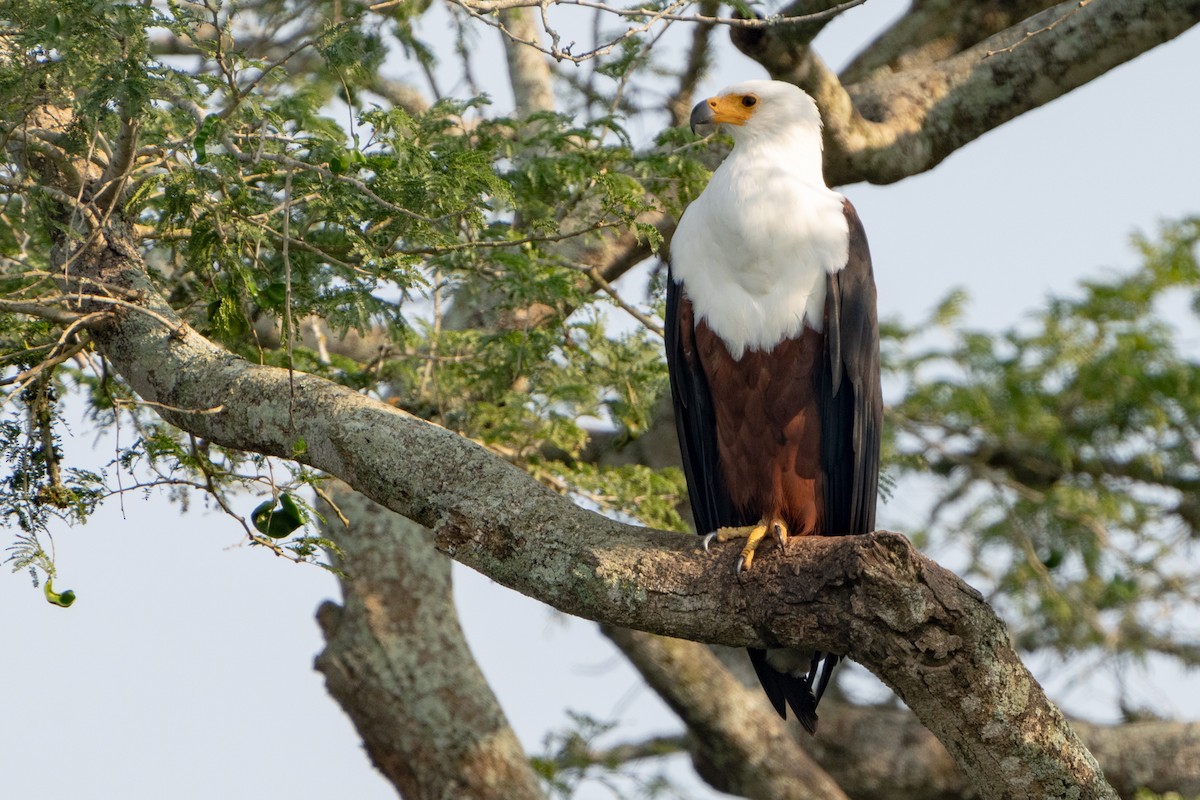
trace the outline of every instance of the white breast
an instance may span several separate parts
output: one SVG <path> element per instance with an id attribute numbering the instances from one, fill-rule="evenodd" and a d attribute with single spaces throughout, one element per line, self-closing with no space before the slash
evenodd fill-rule
<path id="1" fill-rule="evenodd" d="M 702 319 L 723 339 L 736 359 L 748 349 L 769 350 L 783 338 L 797 335 L 805 324 L 817 330 L 822 329 L 827 275 L 843 268 L 847 262 L 849 233 L 841 195 L 812 180 L 811 175 L 740 145 L 715 172 L 706 189 L 684 212 L 672 241 L 672 269 L 675 280 L 684 285 L 698 321 Z"/>

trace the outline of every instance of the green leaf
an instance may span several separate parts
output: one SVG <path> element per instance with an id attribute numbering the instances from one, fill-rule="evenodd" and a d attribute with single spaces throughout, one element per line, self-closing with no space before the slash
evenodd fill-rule
<path id="1" fill-rule="evenodd" d="M 193 147 L 197 155 L 196 160 L 198 164 L 206 164 L 208 159 L 207 154 L 207 146 L 209 139 L 217 133 L 221 123 L 221 117 L 217 114 L 209 114 L 204 119 L 193 139 Z"/>

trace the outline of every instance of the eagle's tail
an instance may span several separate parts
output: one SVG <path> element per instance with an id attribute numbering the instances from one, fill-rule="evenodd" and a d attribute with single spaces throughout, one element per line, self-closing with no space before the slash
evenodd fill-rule
<path id="1" fill-rule="evenodd" d="M 750 660 L 768 698 L 779 715 L 786 720 L 786 707 L 790 706 L 802 726 L 811 734 L 815 734 L 818 718 L 816 711 L 817 705 L 827 686 L 840 656 L 821 652 L 814 652 L 807 675 L 802 676 L 777 670 L 767 662 L 767 650 L 749 649 Z"/>

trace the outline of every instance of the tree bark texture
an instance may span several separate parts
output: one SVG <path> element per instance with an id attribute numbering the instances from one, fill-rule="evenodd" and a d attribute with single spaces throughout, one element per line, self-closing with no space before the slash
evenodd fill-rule
<path id="1" fill-rule="evenodd" d="M 698 771 L 717 788 L 754 797 L 810 796 L 823 785 L 806 766 L 815 763 L 839 791 L 856 800 L 958 800 L 979 796 L 940 741 L 901 704 L 858 705 L 844 702 L 832 691 L 821 702 L 819 736 L 810 736 L 791 721 L 787 726 L 806 763 L 798 765 L 772 734 L 780 718 L 765 707 L 752 667 L 742 649 L 711 646 L 608 627 L 603 629 L 648 682 L 682 718 L 691 733 L 684 747 L 692 756 Z M 1160 720 L 1108 725 L 1074 720 L 1070 723 L 1098 760 L 1107 779 L 1123 799 L 1134 800 L 1139 790 L 1180 793 L 1185 797 L 1200 795 L 1200 724 Z M 759 746 L 771 754 L 766 759 L 730 758 L 753 740 L 755 732 L 762 732 Z M 803 788 L 764 774 L 740 775 L 745 763 L 753 762 L 752 773 L 761 765 L 806 784 Z M 731 716 L 712 723 L 713 709 L 732 705 Z M 765 715 L 739 710 L 744 700 L 764 707 Z"/>
<path id="2" fill-rule="evenodd" d="M 957 52 L 965 37 L 988 34 L 1003 17 L 971 18 L 967 3 L 950 16 L 960 25 L 959 35 L 941 39 L 924 52 L 922 46 L 939 37 L 931 33 L 910 42 L 907 50 L 886 34 L 858 58 L 843 80 L 833 73 L 807 44 L 802 32 L 782 26 L 734 36 L 742 51 L 762 64 L 773 77 L 798 84 L 817 100 L 825 123 L 826 177 L 831 186 L 864 181 L 885 184 L 931 169 L 957 149 L 1019 115 L 1046 104 L 1200 23 L 1200 0 L 1071 0 L 1052 6 Z M 939 18 L 926 3 L 909 14 L 915 28 Z M 934 52 L 948 53 L 944 58 L 934 59 Z M 905 53 L 914 55 L 906 64 Z"/>
<path id="3" fill-rule="evenodd" d="M 821 734 L 806 744 L 814 759 L 856 800 L 951 800 L 976 796 L 969 782 L 936 738 L 907 710 L 898 706 L 857 706 L 825 700 L 821 706 Z M 1102 766 L 1106 777 L 1120 797 L 1132 800 L 1141 788 L 1162 793 L 1174 791 L 1188 798 L 1200 795 L 1200 724 L 1158 721 L 1105 725 L 1073 720 L 1071 725 Z"/>
<path id="4" fill-rule="evenodd" d="M 425 530 L 341 485 L 331 493 L 350 523 L 348 531 L 335 522 L 326 526 L 326 533 L 343 545 L 343 606 L 326 601 L 317 613 L 328 647 L 317 657 L 316 668 L 325 675 L 327 688 L 352 719 L 374 764 L 407 800 L 540 800 L 543 796 L 525 754 L 469 650 L 459 624 L 451 590 L 450 561 L 435 550 Z"/>
<path id="5" fill-rule="evenodd" d="M 567 612 L 603 622 L 671 636 L 734 646 L 799 645 L 850 655 L 887 683 L 943 742 L 983 797 L 1113 797 L 1095 762 L 1012 650 L 1005 628 L 984 600 L 961 580 L 917 553 L 903 537 L 890 533 L 794 540 L 786 559 L 766 557 L 740 580 L 734 577 L 735 549 L 721 547 L 713 557 L 699 549 L 697 537 L 643 530 L 588 512 L 546 489 L 522 471 L 451 432 L 317 377 L 248 363 L 216 347 L 182 322 L 148 284 L 139 255 L 119 230 L 108 230 L 76 257 L 72 276 L 100 280 L 138 292 L 153 315 L 126 309 L 113 324 L 95 331 L 96 340 L 115 370 L 169 422 L 217 444 L 297 460 L 342 479 L 377 502 L 433 530 L 438 549 L 503 584 Z"/>

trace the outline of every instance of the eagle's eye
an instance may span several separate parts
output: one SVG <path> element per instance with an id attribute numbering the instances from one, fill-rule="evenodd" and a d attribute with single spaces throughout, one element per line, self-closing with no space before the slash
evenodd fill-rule
<path id="1" fill-rule="evenodd" d="M 755 106 L 758 101 L 758 97 L 751 95 L 747 95 L 742 97 L 741 102 L 743 106 L 747 108 Z"/>

